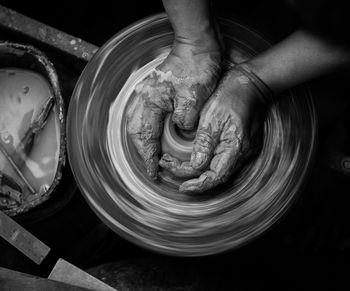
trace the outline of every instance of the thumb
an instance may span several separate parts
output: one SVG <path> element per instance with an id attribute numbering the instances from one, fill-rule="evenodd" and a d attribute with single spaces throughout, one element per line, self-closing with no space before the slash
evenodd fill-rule
<path id="1" fill-rule="evenodd" d="M 212 157 L 217 144 L 219 139 L 219 135 L 212 132 L 210 123 L 205 127 L 201 126 L 201 120 L 200 123 L 199 128 L 197 131 L 196 137 L 194 142 L 193 151 L 191 156 L 191 160 L 190 162 L 192 167 L 197 170 L 201 170 L 205 169 L 208 165 Z"/>

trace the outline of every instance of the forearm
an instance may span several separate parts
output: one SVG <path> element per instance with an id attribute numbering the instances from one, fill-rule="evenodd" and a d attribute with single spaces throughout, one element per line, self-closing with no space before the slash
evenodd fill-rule
<path id="1" fill-rule="evenodd" d="M 350 50 L 341 46 L 332 43 L 304 30 L 299 30 L 281 42 L 247 62 L 250 69 L 253 72 L 269 86 L 276 95 L 284 90 L 314 78 L 321 76 L 350 65 Z"/>
<path id="2" fill-rule="evenodd" d="M 198 46 L 203 45 L 207 45 L 207 43 L 202 43 L 208 41 L 208 39 L 215 38 L 214 28 L 210 11 L 210 0 L 163 0 L 163 4 L 175 33 L 175 40 L 184 43 L 194 44 Z"/>

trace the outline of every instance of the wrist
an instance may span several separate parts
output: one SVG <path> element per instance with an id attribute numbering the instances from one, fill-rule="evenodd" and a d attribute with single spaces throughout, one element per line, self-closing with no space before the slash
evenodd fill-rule
<path id="1" fill-rule="evenodd" d="M 262 98 L 259 91 L 256 88 L 253 82 L 243 73 L 235 67 L 233 67 L 225 73 L 221 81 L 217 90 L 218 94 L 213 93 L 213 96 L 219 96 L 220 99 L 217 106 L 221 106 L 234 109 L 235 115 L 239 117 L 239 120 L 244 121 L 243 123 L 248 122 L 252 115 L 250 114 L 253 112 L 262 112 L 265 110 L 266 106 L 265 98 Z M 225 111 L 224 107 L 222 111 Z"/>
<path id="2" fill-rule="evenodd" d="M 264 104 L 268 104 L 268 103 L 272 102 L 274 96 L 274 92 L 266 82 L 259 76 L 259 72 L 254 65 L 248 61 L 237 65 L 234 68 L 234 70 L 238 71 L 241 75 L 247 78 L 247 82 L 251 83 L 252 87 L 259 97 Z"/>
<path id="3" fill-rule="evenodd" d="M 195 29 L 183 31 L 181 32 L 175 33 L 174 40 L 174 49 L 183 51 L 188 50 L 194 55 L 198 54 L 211 52 L 222 53 L 223 46 L 220 40 L 219 32 L 208 22 Z"/>

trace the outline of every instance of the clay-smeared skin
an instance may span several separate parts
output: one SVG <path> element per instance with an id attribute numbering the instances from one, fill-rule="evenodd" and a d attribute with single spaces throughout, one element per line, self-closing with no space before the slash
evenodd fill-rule
<path id="1" fill-rule="evenodd" d="M 186 44 L 179 44 L 174 46 L 172 51 L 161 65 L 157 67 L 155 71 L 138 85 L 135 90 L 137 95 L 134 102 L 127 111 L 128 125 L 128 131 L 138 151 L 145 163 L 148 173 L 151 178 L 156 178 L 157 176 L 160 147 L 160 140 L 163 130 L 163 123 L 166 113 L 173 111 L 173 120 L 180 128 L 187 129 L 192 129 L 196 124 L 201 108 L 214 90 L 220 74 L 220 70 L 221 54 L 219 49 L 207 51 L 203 50 L 199 50 L 194 46 Z"/>
<path id="2" fill-rule="evenodd" d="M 232 68 L 224 77 L 221 81 L 217 89 L 207 102 L 202 110 L 190 162 L 180 162 L 175 158 L 165 154 L 160 161 L 160 165 L 170 171 L 176 176 L 184 178 L 192 178 L 197 176 L 197 178 L 184 182 L 180 187 L 180 192 L 201 192 L 209 189 L 227 180 L 232 173 L 238 166 L 241 161 L 249 152 L 252 136 L 257 130 L 251 130 L 259 127 L 261 114 L 257 114 L 263 106 L 255 88 L 248 78 Z"/>
<path id="3" fill-rule="evenodd" d="M 165 168 L 171 172 L 171 173 L 180 178 L 191 178 L 198 177 L 201 173 L 201 171 L 196 169 L 192 167 L 190 162 L 186 161 L 182 162 L 176 158 L 168 154 L 164 154 L 159 162 L 159 165 L 164 168 Z"/>

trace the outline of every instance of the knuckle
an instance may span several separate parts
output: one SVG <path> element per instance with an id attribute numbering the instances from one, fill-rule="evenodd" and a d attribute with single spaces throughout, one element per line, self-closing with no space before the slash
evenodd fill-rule
<path id="1" fill-rule="evenodd" d="M 188 111 L 190 110 L 197 105 L 198 101 L 197 98 L 194 97 L 193 94 L 189 94 L 186 96 L 180 95 L 176 95 L 174 99 L 174 105 L 175 109 L 178 109 L 184 111 Z"/>

